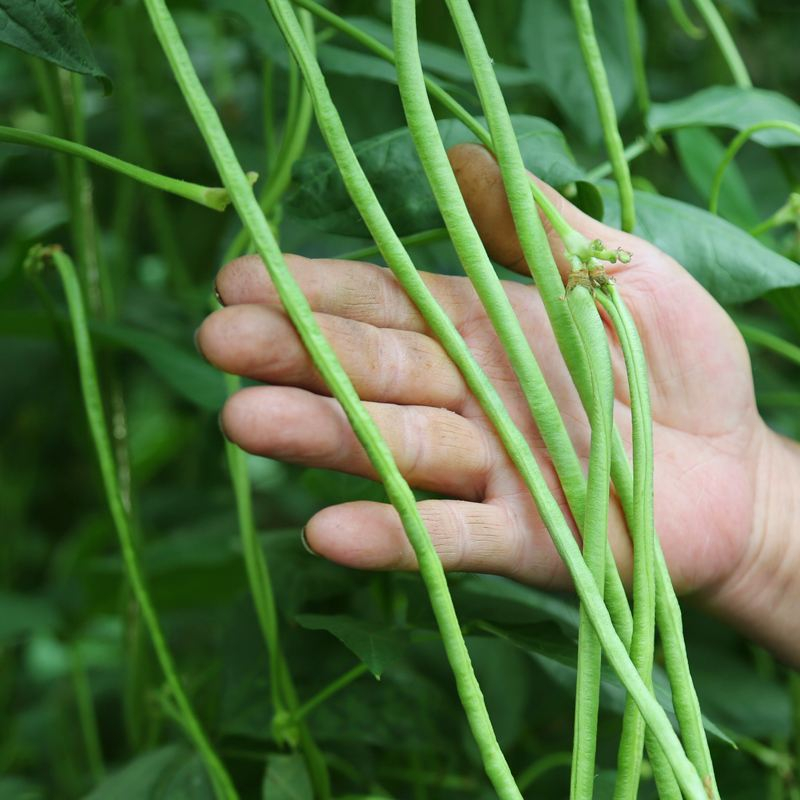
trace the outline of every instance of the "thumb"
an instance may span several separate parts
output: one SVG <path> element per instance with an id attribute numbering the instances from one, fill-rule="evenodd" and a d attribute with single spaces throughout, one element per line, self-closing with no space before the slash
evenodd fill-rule
<path id="1" fill-rule="evenodd" d="M 530 274 L 517 235 L 499 167 L 492 153 L 480 144 L 458 144 L 448 150 L 448 157 L 472 219 L 490 257 L 502 265 L 522 274 Z M 600 239 L 608 249 L 614 250 L 619 247 L 625 250 L 641 253 L 646 243 L 636 237 L 607 226 L 584 213 L 546 183 L 532 176 L 570 226 L 590 240 Z M 563 278 L 568 276 L 571 266 L 565 255 L 562 241 L 547 219 L 539 211 L 555 260 Z"/>

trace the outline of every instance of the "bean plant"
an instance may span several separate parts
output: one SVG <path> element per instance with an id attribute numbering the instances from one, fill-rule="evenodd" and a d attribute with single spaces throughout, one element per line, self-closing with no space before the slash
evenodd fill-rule
<path id="1" fill-rule="evenodd" d="M 678 602 L 655 522 L 659 492 L 646 343 L 615 274 L 638 269 L 644 254 L 582 234 L 541 178 L 584 212 L 671 254 L 730 312 L 753 352 L 759 408 L 772 426 L 796 439 L 798 394 L 788 362 L 800 363 L 800 162 L 800 108 L 790 94 L 800 76 L 782 13 L 798 28 L 800 16 L 767 3 L 760 23 L 749 3 L 580 0 L 496 4 L 463 0 L 319 3 L 314 0 L 145 0 L 135 3 L 0 0 L 0 100 L 0 177 L 10 188 L 0 218 L 1 327 L 14 423 L 3 456 L 10 555 L 0 590 L 3 710 L 0 797 L 354 799 L 459 797 L 682 798 L 800 798 L 800 682 L 789 669 L 703 612 L 701 601 Z M 299 281 L 290 253 L 380 263 L 458 372 L 500 443 L 568 572 L 575 594 L 540 590 L 503 576 L 446 572 L 419 503 L 433 496 L 413 486 L 323 329 L 318 299 Z M 335 400 L 369 462 L 374 481 L 256 458 L 219 435 L 214 416 L 249 381 L 217 372 L 186 347 L 189 328 L 222 304 L 214 272 L 240 256 L 239 266 L 257 262 L 327 393 Z M 310 555 L 302 524 L 326 504 L 365 499 L 388 501 L 401 522 L 419 572 L 356 573 Z M 453 144 L 477 143 L 496 168 L 526 276 L 499 267 L 462 192 Z M 522 422 L 425 276 L 428 271 L 465 275 L 526 403 Z M 512 299 L 519 290 L 537 296 L 587 430 L 584 459 Z M 608 536 L 617 505 L 632 556 L 627 588 Z M 774 71 L 760 38 L 762 25 L 788 60 Z"/>

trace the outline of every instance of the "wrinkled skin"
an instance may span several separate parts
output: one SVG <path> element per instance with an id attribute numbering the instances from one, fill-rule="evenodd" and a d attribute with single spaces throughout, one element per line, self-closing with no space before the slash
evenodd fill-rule
<path id="1" fill-rule="evenodd" d="M 636 322 L 648 360 L 654 425 L 656 526 L 677 591 L 697 593 L 704 602 L 791 659 L 797 656 L 786 632 L 763 625 L 762 612 L 774 609 L 773 588 L 782 582 L 786 552 L 774 544 L 783 525 L 775 483 L 797 475 L 798 453 L 768 430 L 757 413 L 747 350 L 732 321 L 707 292 L 675 261 L 639 238 L 602 226 L 546 187 L 570 223 L 587 237 L 632 252 L 632 261 L 609 268 Z M 567 588 L 571 583 L 530 498 L 473 395 L 388 270 L 364 263 L 291 257 L 287 259 L 321 326 L 412 485 L 439 493 L 446 498 L 421 502 L 420 510 L 446 569 L 496 573 L 543 587 Z M 249 452 L 297 463 L 373 477 L 371 467 L 337 403 L 331 399 L 295 334 L 258 257 L 244 257 L 222 268 L 215 285 L 225 308 L 210 315 L 198 331 L 198 346 L 207 359 L 218 368 L 268 384 L 242 390 L 228 401 L 220 418 L 226 435 Z M 325 508 L 309 521 L 304 535 L 315 553 L 347 566 L 365 569 L 413 569 L 416 563 L 395 511 L 384 503 L 356 502 Z M 465 278 L 427 275 L 425 280 L 448 313 L 531 444 L 548 481 L 568 515 L 558 484 L 519 387 L 475 292 Z M 494 260 L 527 274 L 495 161 L 482 147 L 462 144 L 449 155 L 475 224 Z M 554 340 L 536 288 L 509 282 L 506 289 L 558 404 L 582 462 L 588 460 L 589 426 Z M 630 448 L 630 412 L 623 360 L 617 343 L 610 332 L 616 382 L 616 422 Z M 612 502 L 609 537 L 624 578 L 630 582 L 631 552 L 618 503 Z M 548 234 L 563 276 L 569 271 L 556 235 Z"/>

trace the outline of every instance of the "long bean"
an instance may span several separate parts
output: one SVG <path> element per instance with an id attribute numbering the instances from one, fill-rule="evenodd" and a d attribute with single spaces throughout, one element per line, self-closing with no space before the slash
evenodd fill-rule
<path id="1" fill-rule="evenodd" d="M 634 510 L 631 535 L 636 545 L 634 549 L 633 581 L 634 615 L 630 655 L 644 681 L 651 686 L 655 632 L 655 590 L 653 456 L 652 428 L 646 362 L 636 329 L 613 283 L 596 295 L 610 317 L 621 345 L 628 378 L 631 407 L 633 450 Z M 645 730 L 644 721 L 629 697 L 624 713 L 615 790 L 615 800 L 636 799 L 638 792 Z"/>
<path id="2" fill-rule="evenodd" d="M 597 586 L 581 556 L 580 551 L 556 501 L 553 497 L 524 437 L 516 427 L 491 386 L 483 375 L 449 319 L 430 294 L 380 208 L 349 143 L 316 61 L 309 53 L 294 23 L 287 25 L 288 40 L 296 58 L 300 59 L 307 83 L 314 99 L 318 122 L 353 200 L 367 223 L 385 258 L 396 274 L 403 273 L 403 285 L 430 325 L 432 330 L 461 371 L 470 387 L 484 407 L 491 410 L 490 418 L 494 422 L 511 458 L 537 502 L 540 515 L 552 536 L 557 549 L 570 570 L 579 595 L 584 602 L 610 660 L 624 684 L 639 700 L 644 714 L 663 746 L 689 798 L 705 799 L 705 793 L 693 768 L 684 755 L 679 742 L 662 708 L 647 690 L 629 659 L 624 645 L 614 631 L 608 611 L 599 596 Z M 271 0 L 273 8 L 288 14 L 288 0 Z"/>
<path id="3" fill-rule="evenodd" d="M 78 362 L 81 388 L 86 415 L 100 468 L 106 497 L 119 540 L 127 577 L 146 624 L 154 650 L 178 711 L 181 724 L 200 754 L 218 796 L 224 800 L 236 800 L 238 795 L 227 771 L 212 747 L 194 711 L 182 685 L 149 593 L 136 551 L 129 517 L 123 505 L 108 428 L 103 407 L 81 287 L 71 259 L 56 247 L 38 255 L 39 259 L 50 258 L 58 270 L 67 300 Z"/>
<path id="4" fill-rule="evenodd" d="M 319 372 L 340 404 L 383 484 L 390 500 L 397 510 L 415 553 L 467 718 L 483 759 L 486 772 L 499 796 L 519 800 L 521 796 L 497 742 L 457 619 L 442 565 L 419 513 L 413 493 L 399 471 L 390 450 L 320 329 L 305 297 L 288 269 L 272 232 L 252 192 L 216 112 L 198 78 L 176 26 L 163 0 L 144 0 L 155 31 L 198 127 L 243 223 L 249 230 L 284 307 Z M 272 10 L 287 40 L 300 46 L 302 52 L 309 52 L 304 35 L 289 2 L 271 2 Z"/>
<path id="5" fill-rule="evenodd" d="M 453 18 L 473 75 L 495 145 L 495 150 L 523 254 L 532 271 L 560 349 L 585 408 L 590 408 L 591 400 L 586 373 L 588 358 L 560 299 L 563 294 L 563 285 L 527 186 L 522 159 L 504 99 L 492 67 L 492 63 L 469 5 L 465 0 L 446 0 Z M 666 662 L 676 712 L 689 755 L 699 774 L 713 783 L 713 770 L 697 698 L 691 677 L 683 636 L 680 608 L 660 546 L 656 539 L 656 620 L 666 654 Z M 634 515 L 634 495 L 631 471 L 619 431 L 615 428 L 612 445 L 612 479 L 629 525 Z"/>
<path id="6" fill-rule="evenodd" d="M 568 289 L 567 304 L 579 335 L 593 355 L 589 363 L 589 375 L 592 389 L 591 442 L 585 510 L 582 528 L 584 558 L 602 594 L 608 526 L 611 438 L 613 426 L 614 383 L 609 349 L 604 329 L 589 288 L 582 284 Z M 602 659 L 600 641 L 582 604 L 580 611 L 573 750 L 570 797 L 574 800 L 591 800 L 594 786 L 597 730 Z"/>

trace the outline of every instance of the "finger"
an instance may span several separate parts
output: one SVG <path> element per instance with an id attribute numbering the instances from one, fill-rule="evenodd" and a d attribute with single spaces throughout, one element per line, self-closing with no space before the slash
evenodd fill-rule
<path id="1" fill-rule="evenodd" d="M 313 467 L 332 469 L 371 478 L 376 478 L 373 467 L 337 401 L 298 389 L 281 387 L 251 387 L 238 392 L 227 401 L 220 418 L 225 435 L 248 452 Z M 398 467 L 407 480 L 416 487 L 467 499 L 482 498 L 497 452 L 489 436 L 479 425 L 445 409 L 416 406 L 403 406 L 366 402 L 365 406 L 391 449 Z"/>
<path id="2" fill-rule="evenodd" d="M 369 263 L 331 259 L 309 259 L 295 255 L 285 255 L 287 264 L 314 311 L 347 318 L 376 326 L 424 333 L 428 331 L 425 321 L 389 270 Z M 217 276 L 216 290 L 223 305 L 262 303 L 276 306 L 281 305 L 277 293 L 259 256 L 244 256 L 225 265 Z M 420 273 L 424 281 L 456 326 L 463 324 L 477 298 L 467 279 Z"/>
<path id="3" fill-rule="evenodd" d="M 471 216 L 491 258 L 503 265 L 523 274 L 530 273 L 518 238 L 499 167 L 491 152 L 478 144 L 459 144 L 449 149 L 448 156 Z M 532 176 L 570 226 L 590 240 L 600 239 L 609 249 L 622 248 L 636 254 L 652 247 L 639 238 L 607 226 L 581 211 L 546 183 Z M 552 251 L 562 276 L 566 278 L 572 267 L 564 254 L 563 242 L 540 210 L 540 215 Z"/>
<path id="4" fill-rule="evenodd" d="M 418 503 L 418 509 L 446 570 L 500 574 L 526 582 L 558 588 L 568 588 L 569 579 L 553 546 L 543 530 L 533 531 L 520 525 L 506 504 L 480 503 L 451 500 L 433 500 Z M 417 560 L 395 509 L 387 504 L 359 501 L 326 508 L 315 515 L 306 526 L 303 534 L 312 552 L 351 568 L 382 570 L 417 570 Z"/>
<path id="5" fill-rule="evenodd" d="M 381 402 L 441 407 L 459 411 L 468 395 L 465 385 L 458 371 L 436 341 L 420 333 L 383 328 L 345 318 L 316 313 L 318 324 L 363 399 Z M 324 394 L 329 392 L 291 323 L 282 311 L 265 305 L 238 305 L 225 308 L 211 314 L 200 327 L 196 339 L 198 347 L 208 361 L 223 371 L 274 384 L 297 386 Z"/>

